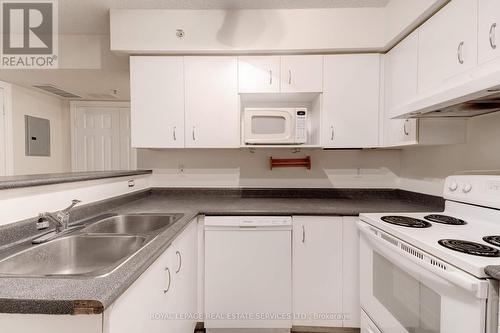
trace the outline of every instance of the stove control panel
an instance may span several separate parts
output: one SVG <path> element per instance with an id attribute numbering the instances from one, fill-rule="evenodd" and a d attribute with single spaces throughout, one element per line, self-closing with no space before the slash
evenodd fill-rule
<path id="1" fill-rule="evenodd" d="M 484 175 L 458 175 L 448 177 L 445 182 L 443 197 L 447 200 L 456 201 L 500 209 L 500 176 Z"/>

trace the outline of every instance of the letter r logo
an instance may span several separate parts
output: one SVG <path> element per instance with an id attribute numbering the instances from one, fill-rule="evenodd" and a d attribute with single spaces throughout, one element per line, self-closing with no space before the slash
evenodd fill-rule
<path id="1" fill-rule="evenodd" d="M 2 5 L 3 52 L 3 53 L 12 55 L 25 54 L 53 54 L 53 2 L 12 2 L 4 1 Z"/>

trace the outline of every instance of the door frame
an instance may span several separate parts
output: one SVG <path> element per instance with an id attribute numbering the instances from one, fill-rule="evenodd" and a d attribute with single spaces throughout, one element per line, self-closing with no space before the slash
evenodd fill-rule
<path id="1" fill-rule="evenodd" d="M 76 115 L 78 107 L 97 107 L 130 108 L 130 102 L 118 101 L 70 101 L 70 118 L 71 140 L 71 166 L 72 172 L 76 170 Z M 137 168 L 137 153 L 136 149 L 131 148 L 132 164 L 133 169 Z"/>
<path id="2" fill-rule="evenodd" d="M 14 174 L 14 157 L 13 134 L 13 120 L 12 97 L 12 84 L 2 81 L 0 81 L 0 88 L 3 89 L 4 101 L 3 99 L 4 112 L 5 116 L 4 121 L 5 149 L 5 171 L 7 176 Z"/>

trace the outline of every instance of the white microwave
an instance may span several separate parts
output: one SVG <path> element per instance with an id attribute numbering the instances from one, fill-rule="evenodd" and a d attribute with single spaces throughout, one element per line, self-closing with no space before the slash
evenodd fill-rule
<path id="1" fill-rule="evenodd" d="M 307 108 L 244 108 L 244 120 L 243 124 L 244 130 L 244 140 L 245 144 L 263 145 L 266 144 L 303 144 L 307 142 Z"/>

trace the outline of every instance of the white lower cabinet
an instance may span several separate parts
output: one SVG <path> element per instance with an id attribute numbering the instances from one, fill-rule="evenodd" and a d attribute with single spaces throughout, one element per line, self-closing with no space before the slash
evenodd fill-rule
<path id="1" fill-rule="evenodd" d="M 191 222 L 172 244 L 104 313 L 104 333 L 111 333 L 167 332 L 184 333 L 192 333 L 196 324 L 196 318 L 185 316 L 196 313 L 196 256 L 197 226 L 196 222 Z"/>
<path id="2" fill-rule="evenodd" d="M 294 326 L 347 327 L 359 327 L 360 314 L 359 295 L 357 245 L 356 217 L 293 216 L 293 260 L 293 298 Z"/>

